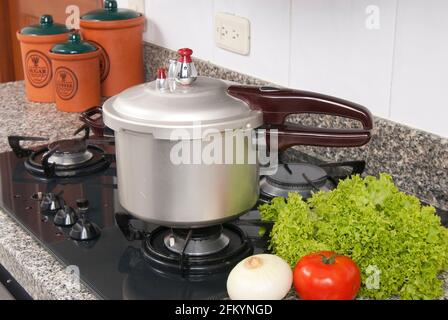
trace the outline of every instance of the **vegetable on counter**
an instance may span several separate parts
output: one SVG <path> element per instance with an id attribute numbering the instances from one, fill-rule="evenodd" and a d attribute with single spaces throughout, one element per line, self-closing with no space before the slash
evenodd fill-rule
<path id="1" fill-rule="evenodd" d="M 279 300 L 285 297 L 290 290 L 292 285 L 292 271 L 290 266 L 281 258 L 275 255 L 269 254 L 259 254 L 248 257 L 237 264 L 230 273 L 227 280 L 227 289 L 229 297 L 233 300 Z"/>
<path id="2" fill-rule="evenodd" d="M 270 235 L 270 247 L 273 252 L 284 259 L 293 267 L 301 257 L 313 252 L 330 250 L 351 257 L 361 270 L 362 284 L 359 295 L 366 298 L 383 299 L 393 297 L 404 299 L 431 299 L 440 297 L 443 293 L 442 282 L 437 275 L 448 268 L 448 230 L 442 226 L 434 208 L 430 206 L 422 206 L 418 198 L 399 191 L 388 174 L 381 174 L 379 178 L 368 176 L 364 178 L 353 176 L 340 182 L 335 190 L 327 192 L 318 192 L 305 202 L 297 193 L 290 193 L 288 199 L 276 198 L 270 203 L 259 207 L 263 220 L 271 220 L 275 222 Z"/>
<path id="3" fill-rule="evenodd" d="M 356 296 L 360 288 L 361 282 L 360 272 L 356 264 L 349 257 L 338 255 L 334 252 L 330 251 L 323 251 L 307 255 L 301 258 L 294 269 L 293 276 L 293 282 L 297 293 L 301 299 L 308 300 L 353 300 Z"/>

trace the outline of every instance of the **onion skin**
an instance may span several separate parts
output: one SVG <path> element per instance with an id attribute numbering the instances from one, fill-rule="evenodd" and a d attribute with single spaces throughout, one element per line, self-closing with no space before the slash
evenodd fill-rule
<path id="1" fill-rule="evenodd" d="M 230 299 L 235 300 L 279 300 L 284 298 L 291 289 L 293 277 L 292 271 L 289 265 L 281 258 L 275 255 L 269 254 L 258 254 L 247 258 L 239 262 L 230 273 L 227 282 L 227 289 Z"/>

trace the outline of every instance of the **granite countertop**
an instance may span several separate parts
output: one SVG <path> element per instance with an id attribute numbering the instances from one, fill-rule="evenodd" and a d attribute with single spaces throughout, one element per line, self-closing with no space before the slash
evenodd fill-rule
<path id="1" fill-rule="evenodd" d="M 29 234 L 24 230 L 4 212 L 0 211 L 0 262 L 34 299 L 97 299 L 94 294 L 82 285 L 79 291 L 66 285 L 67 277 L 65 267 L 60 263 Z M 47 137 L 52 141 L 63 138 L 70 137 L 81 124 L 77 114 L 58 112 L 54 104 L 38 103 L 32 103 L 27 100 L 24 93 L 24 83 L 20 81 L 0 84 L 0 137 L 0 152 L 9 151 L 10 148 L 6 139 L 8 135 L 17 135 Z"/>
<path id="2" fill-rule="evenodd" d="M 0 210 L 0 262 L 34 299 L 97 299 L 96 295 L 87 288 L 81 284 L 80 291 L 67 283 L 67 274 L 64 266 L 29 234 L 6 214 Z M 77 114 L 58 112 L 54 104 L 32 103 L 27 100 L 24 93 L 24 86 L 23 81 L 0 84 L 0 115 L 1 127 L 0 152 L 9 151 L 10 148 L 6 139 L 8 135 L 17 135 L 47 137 L 51 141 L 70 137 L 81 124 Z M 445 281 L 445 290 L 444 299 L 448 299 L 448 276 L 446 273 L 442 275 Z"/>

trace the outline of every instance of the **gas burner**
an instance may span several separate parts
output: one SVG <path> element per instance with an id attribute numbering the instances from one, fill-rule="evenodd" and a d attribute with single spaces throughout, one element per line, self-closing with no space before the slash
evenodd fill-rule
<path id="1" fill-rule="evenodd" d="M 260 193 L 269 197 L 287 197 L 289 192 L 297 192 L 301 194 L 303 198 L 307 198 L 311 196 L 311 191 L 326 190 L 331 190 L 337 185 L 327 174 L 323 168 L 314 165 L 303 163 L 299 164 L 285 164 L 279 165 L 277 172 L 273 175 L 263 177 L 260 182 Z"/>
<path id="2" fill-rule="evenodd" d="M 106 157 L 104 157 L 104 151 L 99 147 L 91 145 L 86 146 L 86 153 L 90 154 L 91 158 L 85 161 L 68 165 L 69 164 L 58 164 L 51 161 L 51 157 L 55 154 L 49 154 L 53 151 L 46 147 L 32 153 L 25 162 L 25 167 L 31 174 L 47 178 L 63 178 L 83 176 L 89 175 L 108 168 L 110 163 Z M 67 155 L 63 155 L 60 159 L 64 158 L 67 159 Z"/>
<path id="3" fill-rule="evenodd" d="M 223 232 L 223 227 L 220 225 L 206 228 L 190 229 L 173 229 L 165 236 L 164 241 L 165 245 L 169 250 L 178 254 L 184 254 L 187 256 L 202 256 L 212 254 L 220 251 L 226 248 L 230 240 Z"/>
<path id="4" fill-rule="evenodd" d="M 143 252 L 146 259 L 158 272 L 178 274 L 191 278 L 228 271 L 235 265 L 244 258 L 253 253 L 253 247 L 243 231 L 234 225 L 230 224 L 224 225 L 198 229 L 176 230 L 164 227 L 159 227 L 146 236 L 143 242 Z M 175 243 L 179 240 L 179 246 Z"/>
<path id="5" fill-rule="evenodd" d="M 56 150 L 48 159 L 48 163 L 54 163 L 57 165 L 65 166 L 78 165 L 86 162 L 92 159 L 93 155 L 87 148 L 85 140 L 81 139 L 73 139 L 71 140 L 67 139 L 53 142 L 48 145 L 48 150 Z"/>
<path id="6" fill-rule="evenodd" d="M 35 151 L 21 147 L 20 141 L 43 141 L 47 140 L 46 138 L 15 136 L 8 137 L 9 144 L 18 157 L 28 157 L 24 164 L 26 169 L 32 174 L 39 177 L 50 178 L 69 178 L 89 175 L 108 168 L 112 157 L 107 156 L 103 149 L 97 146 L 88 144 L 89 131 L 88 126 L 81 126 L 74 134 L 84 131 L 84 136 L 80 138 L 66 139 L 53 142 L 46 146 Z"/>
<path id="7" fill-rule="evenodd" d="M 289 192 L 299 192 L 304 199 L 308 198 L 315 192 L 322 190 L 327 191 L 335 188 L 338 180 L 353 174 L 360 174 L 364 171 L 365 165 L 365 161 L 351 161 L 349 162 L 343 162 L 319 165 L 321 166 L 305 163 L 300 163 L 280 164 L 275 174 L 268 176 L 264 176 L 260 181 L 260 190 L 261 196 L 266 202 L 275 197 L 287 197 Z M 351 167 L 352 169 L 350 173 L 341 170 L 345 167 Z"/>

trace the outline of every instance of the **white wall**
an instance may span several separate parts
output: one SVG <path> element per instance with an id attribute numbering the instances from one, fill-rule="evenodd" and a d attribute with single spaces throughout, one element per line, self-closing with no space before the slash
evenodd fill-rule
<path id="1" fill-rule="evenodd" d="M 448 138 L 448 5 L 448 0 L 400 0 L 398 9 L 393 74 L 390 119 L 437 133 Z"/>
<path id="2" fill-rule="evenodd" d="M 174 50 L 186 46 L 193 48 L 195 56 L 225 67 L 282 85 L 334 95 L 366 105 L 374 114 L 448 137 L 448 106 L 444 98 L 448 88 L 448 1 L 444 0 L 242 0 L 146 0 L 147 31 L 144 36 L 145 40 Z M 243 56 L 220 49 L 214 43 L 214 16 L 215 12 L 228 12 L 249 18 L 251 25 L 251 50 L 249 56 Z M 379 28 L 375 28 L 377 20 L 372 18 L 372 5 L 379 10 Z M 126 7 L 129 0 L 118 0 L 121 6 Z"/>

